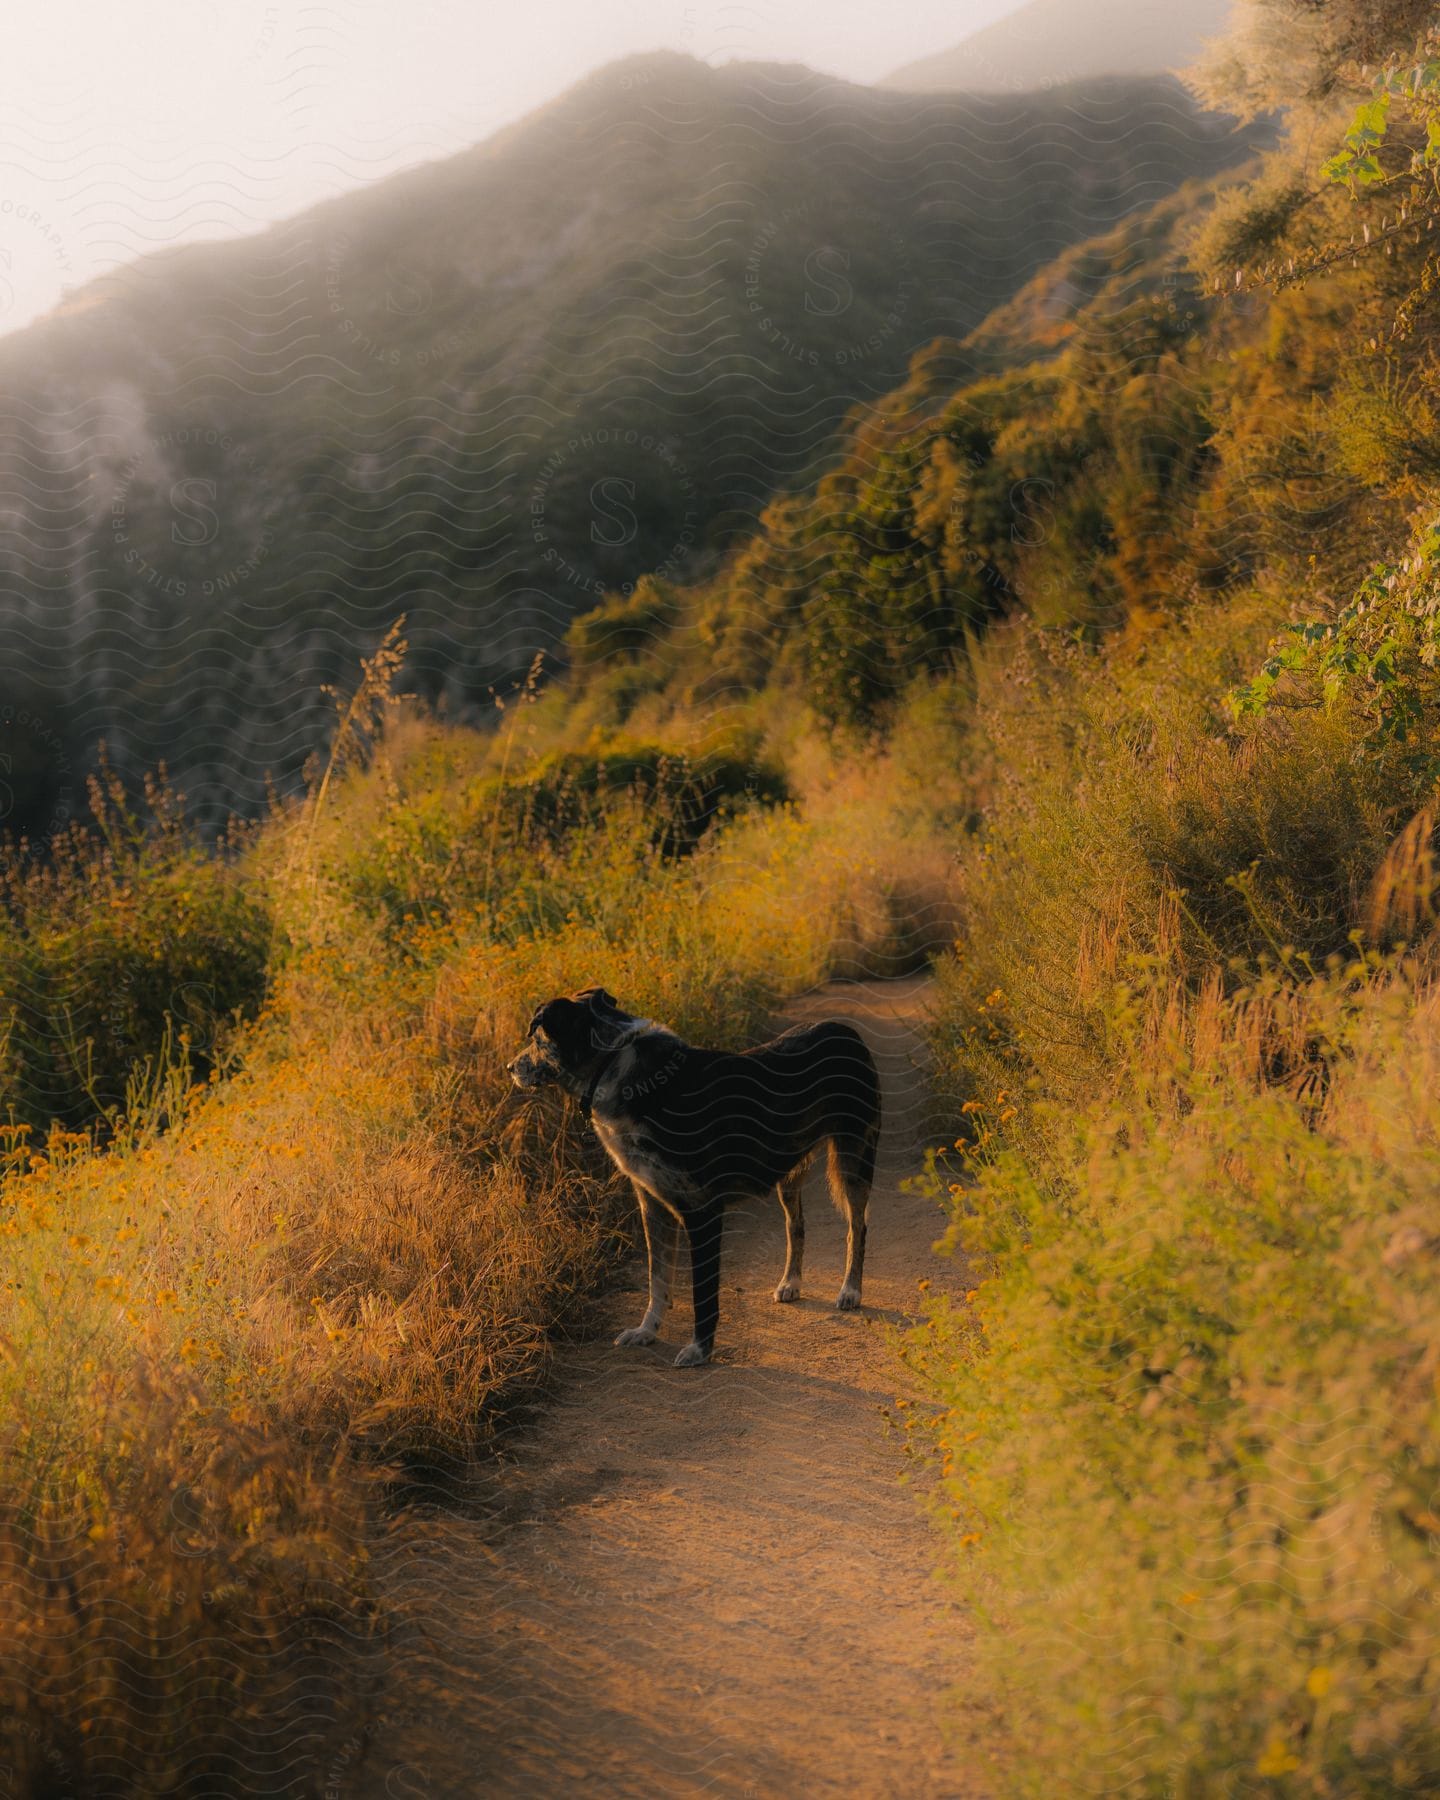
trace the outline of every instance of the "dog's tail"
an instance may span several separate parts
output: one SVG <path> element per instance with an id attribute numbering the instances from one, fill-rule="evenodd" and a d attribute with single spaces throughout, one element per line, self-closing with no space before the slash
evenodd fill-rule
<path id="1" fill-rule="evenodd" d="M 853 1211 L 864 1212 L 874 1180 L 879 1133 L 878 1111 L 873 1124 L 860 1135 L 837 1135 L 828 1140 L 827 1179 L 832 1201 L 842 1216 L 848 1218 Z"/>

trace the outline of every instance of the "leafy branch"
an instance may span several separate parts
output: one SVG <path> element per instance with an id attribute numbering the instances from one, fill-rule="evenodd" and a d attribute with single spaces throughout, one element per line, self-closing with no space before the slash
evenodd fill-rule
<path id="1" fill-rule="evenodd" d="M 1253 678 L 1227 695 L 1228 708 L 1236 719 L 1261 718 L 1282 705 L 1335 707 L 1348 702 L 1370 716 L 1369 728 L 1360 739 L 1359 755 L 1376 755 L 1391 746 L 1403 746 L 1412 771 L 1427 782 L 1440 779 L 1440 541 L 1440 525 L 1427 532 L 1414 557 L 1400 564 L 1377 564 L 1333 623 L 1309 622 L 1289 625 Z"/>
<path id="2" fill-rule="evenodd" d="M 1358 107 L 1344 135 L 1343 147 L 1325 161 L 1320 172 L 1331 181 L 1347 185 L 1353 190 L 1415 174 L 1440 164 L 1440 56 L 1422 56 L 1407 67 L 1390 65 L 1375 79 L 1373 96 Z M 1408 166 L 1387 172 L 1380 158 L 1389 131 L 1392 100 L 1400 99 L 1419 107 L 1427 107 L 1424 144 L 1412 150 Z"/>

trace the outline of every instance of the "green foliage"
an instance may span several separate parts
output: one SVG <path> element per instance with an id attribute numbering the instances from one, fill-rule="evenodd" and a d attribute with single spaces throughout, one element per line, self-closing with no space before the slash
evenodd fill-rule
<path id="1" fill-rule="evenodd" d="M 521 769 L 475 770 L 470 757 L 447 758 L 444 751 L 466 743 L 418 724 L 397 739 L 385 761 L 390 784 L 385 806 L 368 831 L 360 831 L 355 809 L 369 810 L 376 797 L 372 789 L 350 795 L 344 810 L 349 849 L 332 870 L 337 896 L 395 945 L 429 954 L 449 944 L 451 931 L 476 920 L 505 942 L 546 928 L 594 900 L 584 861 L 602 843 L 628 843 L 637 855 L 667 860 L 690 854 L 720 819 L 751 804 L 778 804 L 788 793 L 779 770 L 754 757 L 613 738 L 601 749 L 552 749 Z"/>
<path id="2" fill-rule="evenodd" d="M 1192 610 L 1135 646 L 1088 647 L 1012 626 L 979 657 L 971 761 L 979 776 L 980 827 L 961 852 L 962 926 L 955 955 L 942 968 L 933 1036 L 938 1078 L 967 1134 L 930 1163 L 929 1184 L 952 1207 L 952 1245 L 972 1260 L 966 1303 L 934 1308 L 910 1348 L 941 1409 L 932 1421 L 945 1520 L 966 1599 L 983 1624 L 976 1680 L 1006 1726 L 999 1756 L 1007 1792 L 1047 1794 L 1062 1760 L 1075 1793 L 1202 1796 L 1292 1777 L 1314 1792 L 1381 1796 L 1406 1789 L 1433 1760 L 1435 1441 L 1433 1075 L 1440 1049 L 1435 998 L 1433 806 L 1395 837 L 1422 790 L 1399 734 L 1377 739 L 1370 657 L 1331 694 L 1227 720 L 1226 676 L 1251 665 L 1276 604 L 1244 594 Z M 1401 968 L 1355 946 L 1395 917 L 1419 948 Z"/>
<path id="3" fill-rule="evenodd" d="M 952 1189 L 953 1242 L 972 1257 L 973 1287 L 963 1303 L 933 1309 L 910 1350 L 942 1408 L 933 1427 L 962 1597 L 984 1623 L 967 1686 L 995 1704 L 1006 1793 L 1051 1795 L 1058 1766 L 1070 1794 L 1151 1796 L 1288 1791 L 1378 1797 L 1423 1789 L 1440 1752 L 1434 1707 L 1437 1415 L 1433 1372 L 1437 1329 L 1436 1009 L 1433 986 L 1356 962 L 1295 991 L 1288 978 L 1264 980 L 1227 1003 L 1211 994 L 1171 1013 L 1163 1032 L 1137 1031 L 1136 1008 L 1122 1005 L 1110 1023 L 1129 1042 L 1117 1085 L 1048 1116 L 1052 1158 L 1044 1167 L 1006 1147 L 1003 1123 Z"/>
<path id="4" fill-rule="evenodd" d="M 43 1132 L 54 1120 L 71 1127 L 115 1128 L 142 1086 L 172 1061 L 195 1077 L 220 1070 L 236 1020 L 255 1013 L 265 990 L 270 943 L 269 907 L 242 873 L 242 840 L 234 836 L 218 853 L 198 839 L 177 797 L 161 784 L 151 784 L 148 818 L 131 811 L 114 779 L 92 784 L 93 827 L 71 827 L 42 854 L 22 844 L 0 848 L 0 1115 Z"/>
<path id="5" fill-rule="evenodd" d="M 1124 132 L 1078 127 L 1091 93 L 934 96 L 927 104 L 803 72 L 773 105 L 773 71 L 659 53 L 600 72 L 488 144 L 385 180 L 243 242 L 183 248 L 4 343 L 0 381 L 12 401 L 0 439 L 0 480 L 33 496 L 0 632 L 0 705 L 25 705 L 47 736 L 11 778 L 22 823 L 45 828 L 56 767 L 68 762 L 77 788 L 94 749 L 83 720 L 108 722 L 130 778 L 166 759 L 207 821 L 264 807 L 267 774 L 287 791 L 329 725 L 319 688 L 343 678 L 399 611 L 410 613 L 409 684 L 426 699 L 484 711 L 489 693 L 562 638 L 569 619 L 652 575 L 664 583 L 706 576 L 780 486 L 813 483 L 853 407 L 877 408 L 942 317 L 963 332 L 1058 250 L 1114 223 L 1146 198 L 1235 163 L 1249 138 L 1198 119 L 1167 78 L 1098 85 L 1106 109 L 1125 108 Z M 305 329 L 295 357 L 254 346 L 251 293 L 283 291 Z M 75 624 L 61 668 L 39 654 L 27 619 L 60 605 Z M 42 421 L 75 408 L 89 421 L 74 454 L 58 452 Z M 1006 144 L 983 182 L 972 178 L 976 143 Z M 698 255 L 705 279 L 679 284 L 665 274 Z M 736 202 L 714 211 L 716 168 L 724 168 Z M 974 262 L 985 282 L 956 282 L 956 269 Z"/>
<path id="6" fill-rule="evenodd" d="M 963 668 L 975 641 L 999 615 L 1021 608 L 1042 619 L 1097 625 L 1144 619 L 1162 609 L 1190 549 L 1186 537 L 1212 466 L 1205 375 L 1186 347 L 1190 328 L 1176 303 L 1156 299 L 1104 312 L 1078 332 L 1057 363 L 970 382 L 941 405 L 898 407 L 890 418 L 857 427 L 841 465 L 806 495 L 790 496 L 767 509 L 760 534 L 693 601 L 667 640 L 648 606 L 637 614 L 642 635 L 625 648 L 646 658 L 649 690 L 665 690 L 681 708 L 748 687 L 796 683 L 820 718 L 843 727 L 868 728 L 889 718 L 912 680 Z M 582 642 L 617 631 L 632 616 L 607 609 L 576 626 Z M 581 663 L 581 692 L 595 694 L 611 673 L 589 674 Z"/>
<path id="7" fill-rule="evenodd" d="M 1357 110 L 1345 134 L 1344 148 L 1322 163 L 1321 171 L 1328 179 L 1353 186 L 1364 185 L 1383 179 L 1384 174 L 1377 152 L 1385 140 L 1390 100 L 1390 92 L 1384 88 Z"/>
<path id="8" fill-rule="evenodd" d="M 1430 232 L 1439 214 L 1435 176 L 1440 153 L 1440 36 L 1425 0 L 1337 0 L 1330 5 L 1297 9 L 1286 0 L 1246 0 L 1226 39 L 1192 83 L 1209 102 L 1253 113 L 1266 103 L 1286 107 L 1287 121 L 1281 145 L 1267 157 L 1258 177 L 1231 195 L 1211 224 L 1196 235 L 1198 253 L 1216 287 L 1282 286 L 1309 281 L 1339 268 L 1367 267 L 1371 319 L 1384 322 L 1381 332 L 1356 331 L 1345 348 L 1416 338 L 1417 308 L 1437 277 Z M 1341 138 L 1341 147 L 1316 167 L 1312 145 L 1317 135 Z M 1339 109 L 1346 95 L 1353 100 L 1348 126 L 1340 123 Z M 1336 206 L 1337 190 L 1348 190 L 1352 205 Z M 1297 168 L 1315 171 L 1308 184 Z"/>
<path id="9" fill-rule="evenodd" d="M 978 827 L 960 849 L 962 932 L 941 973 L 934 1036 L 938 1077 L 967 1130 L 929 1169 L 976 1273 L 965 1305 L 936 1308 L 911 1348 L 936 1397 L 942 1507 L 967 1599 L 983 1622 L 979 1683 L 1010 1728 L 1000 1755 L 1007 1791 L 1048 1793 L 1059 1765 L 1076 1793 L 1198 1796 L 1291 1783 L 1308 1791 L 1380 1796 L 1422 1784 L 1437 1754 L 1432 1705 L 1434 1494 L 1433 1293 L 1434 834 L 1440 724 L 1434 673 L 1434 534 L 1403 551 L 1404 502 L 1433 518 L 1432 378 L 1422 313 L 1382 359 L 1371 348 L 1426 260 L 1397 253 L 1214 319 L 1180 364 L 1206 380 L 1204 452 L 1176 492 L 1196 497 L 1170 568 L 1263 572 L 1261 590 L 1188 607 L 1146 636 L 1097 645 L 1011 623 L 977 652 L 971 745 Z M 1329 228 L 1290 184 L 1222 198 L 1203 243 L 1223 261 L 1248 231 L 1274 255 L 1288 234 Z M 1421 941 L 1417 961 L 1395 971 L 1354 950 L 1364 939 Z M 1104 431 L 1124 415 L 1118 386 L 1098 409 Z M 1331 618 L 1325 597 L 1348 582 L 1360 591 Z M 1101 493 L 1112 518 L 1118 462 L 1110 459 Z"/>
<path id="10" fill-rule="evenodd" d="M 594 611 L 580 615 L 570 625 L 564 642 L 571 667 L 581 672 L 605 668 L 653 649 L 657 639 L 676 623 L 679 611 L 677 591 L 674 584 L 647 575 L 641 579 L 631 594 L 612 597 Z"/>
<path id="11" fill-rule="evenodd" d="M 1364 923 L 1369 880 L 1414 803 L 1385 761 L 1357 760 L 1352 751 L 1364 724 L 1351 708 L 1319 709 L 1233 728 L 1222 706 L 1227 674 L 1248 668 L 1274 617 L 1263 600 L 1243 596 L 1201 608 L 1134 650 L 1118 643 L 1092 650 L 1053 634 L 1026 631 L 996 645 L 980 663 L 970 759 L 980 772 L 981 827 L 960 848 L 962 927 L 957 954 L 942 970 L 936 1044 L 941 1070 L 960 1098 L 1008 1090 L 1028 1131 L 1037 1095 L 1079 1104 L 1117 1078 L 1127 1050 L 1108 1025 L 1117 984 L 1136 983 L 1162 1012 L 1172 991 L 1198 987 L 1212 972 L 1231 982 L 1263 960 L 1324 962 Z"/>
<path id="12" fill-rule="evenodd" d="M 1344 148 L 1323 162 L 1321 173 L 1331 180 L 1354 188 L 1428 170 L 1440 160 L 1440 112 L 1435 109 L 1440 97 L 1440 59 L 1431 53 L 1401 66 L 1394 63 L 1376 77 L 1373 95 L 1358 107 L 1344 135 Z M 1424 131 L 1423 142 L 1410 151 L 1404 168 L 1386 172 L 1380 156 L 1389 132 L 1392 98 L 1409 102 Z"/>
<path id="13" fill-rule="evenodd" d="M 917 674 L 946 667 L 968 632 L 996 608 L 1003 578 L 978 552 L 957 546 L 956 533 L 940 515 L 954 495 L 955 447 L 952 438 L 928 436 L 904 441 L 892 449 L 874 446 L 860 479 L 842 474 L 823 483 L 804 527 L 804 544 L 810 549 L 805 590 L 798 599 L 798 649 L 807 695 L 821 717 L 847 725 L 869 725 Z M 926 490 L 925 460 L 950 475 L 950 494 L 942 500 Z"/>
<path id="14" fill-rule="evenodd" d="M 963 670 L 995 619 L 1020 612 L 1046 625 L 1145 631 L 1207 589 L 1235 586 L 1267 564 L 1282 578 L 1306 574 L 1317 551 L 1337 571 L 1396 526 L 1398 508 L 1440 471 L 1435 395 L 1414 357 L 1377 361 L 1352 345 L 1358 312 L 1379 302 L 1365 278 L 1337 278 L 1237 311 L 1200 300 L 1195 278 L 1176 261 L 1200 218 L 1221 244 L 1255 197 L 1246 188 L 1167 202 L 1057 264 L 962 346 L 937 347 L 882 413 L 855 421 L 837 467 L 809 491 L 780 496 L 765 510 L 759 531 L 717 575 L 687 593 L 662 592 L 663 605 L 613 603 L 577 624 L 576 708 L 592 727 L 611 729 L 757 693 L 802 692 L 822 721 L 865 730 L 890 720 L 911 679 Z M 1306 197 L 1291 175 L 1269 199 L 1278 232 Z M 590 632 L 616 646 L 613 660 L 588 654 Z"/>
<path id="15" fill-rule="evenodd" d="M 1440 574 L 1440 534 L 1433 527 L 1403 564 L 1378 564 L 1332 623 L 1289 624 L 1257 672 L 1230 694 L 1229 704 L 1236 718 L 1264 717 L 1284 709 L 1348 707 L 1359 715 L 1354 755 L 1384 761 L 1395 785 L 1395 803 L 1417 805 L 1440 778 Z"/>
<path id="16" fill-rule="evenodd" d="M 677 855 L 692 849 L 725 809 L 750 801 L 775 805 L 789 796 L 781 771 L 754 760 L 622 740 L 609 742 L 602 750 L 554 752 L 511 790 L 509 803 L 514 813 L 553 840 L 560 837 L 616 799 L 630 800 L 652 815 L 652 839 L 663 855 Z"/>

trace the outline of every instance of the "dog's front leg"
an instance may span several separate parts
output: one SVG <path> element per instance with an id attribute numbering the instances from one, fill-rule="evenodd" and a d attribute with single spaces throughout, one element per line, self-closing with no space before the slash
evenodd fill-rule
<path id="1" fill-rule="evenodd" d="M 638 1326 L 621 1332 L 614 1342 L 619 1346 L 647 1345 L 654 1342 L 669 1302 L 679 1238 L 678 1225 L 672 1214 L 652 1195 L 637 1183 L 632 1183 L 640 1209 L 647 1249 L 649 1297 L 646 1313 Z"/>
<path id="2" fill-rule="evenodd" d="M 718 1323 L 723 1207 L 713 1201 L 685 1219 L 691 1255 L 694 1314 L 694 1338 L 676 1355 L 676 1366 L 693 1366 L 709 1360 L 713 1347 Z"/>

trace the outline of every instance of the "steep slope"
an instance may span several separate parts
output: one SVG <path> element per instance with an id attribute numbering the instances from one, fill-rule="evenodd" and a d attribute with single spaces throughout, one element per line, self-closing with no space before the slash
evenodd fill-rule
<path id="1" fill-rule="evenodd" d="M 714 577 L 686 587 L 653 581 L 573 622 L 568 635 L 578 735 L 617 726 L 644 737 L 678 716 L 717 731 L 769 683 L 800 689 L 824 717 L 871 725 L 919 673 L 951 670 L 991 619 L 1018 608 L 1054 623 L 1091 627 L 1141 619 L 1170 593 L 1200 580 L 1232 579 L 1249 565 L 1255 500 L 1242 480 L 1222 482 L 1212 444 L 1229 360 L 1262 328 L 1253 308 L 1208 298 L 1182 256 L 1182 239 L 1212 209 L 1226 183 L 1187 185 L 1052 261 L 964 338 L 937 340 L 915 355 L 905 381 L 843 431 L 831 466 L 813 487 L 777 498 L 755 532 Z"/>
<path id="2" fill-rule="evenodd" d="M 915 92 L 1017 92 L 1107 74 L 1150 74 L 1182 69 L 1195 60 L 1204 41 L 1222 34 L 1232 0 L 1178 0 L 1158 5 L 1155 0 L 1032 0 L 1013 14 L 972 34 L 950 50 L 906 64 L 882 80 L 880 87 Z"/>
<path id="3" fill-rule="evenodd" d="M 288 784 L 324 732 L 323 684 L 344 672 L 398 612 L 409 613 L 413 680 L 462 708 L 559 639 L 570 617 L 649 570 L 693 577 L 746 528 L 774 488 L 813 479 L 846 411 L 893 389 L 917 345 L 973 326 L 1061 249 L 1246 152 L 1250 139 L 1197 112 L 1173 82 L 1102 81 L 1050 96 L 925 99 L 852 87 L 792 66 L 709 67 L 669 54 L 617 64 L 477 149 L 329 204 L 254 239 L 152 257 L 0 346 L 0 702 L 9 705 L 9 823 L 42 830 L 65 814 L 101 735 L 127 774 L 167 757 L 193 798 L 209 809 L 258 804 L 267 770 Z"/>

